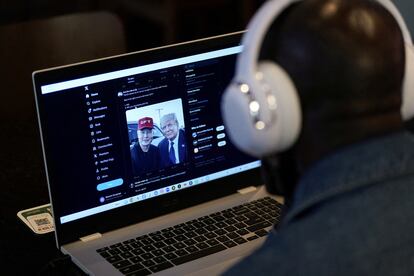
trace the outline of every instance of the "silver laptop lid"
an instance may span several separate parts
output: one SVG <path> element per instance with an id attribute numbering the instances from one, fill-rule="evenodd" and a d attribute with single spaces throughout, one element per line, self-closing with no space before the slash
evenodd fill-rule
<path id="1" fill-rule="evenodd" d="M 248 185 L 259 184 L 258 170 L 261 162 L 239 152 L 229 143 L 220 114 L 220 104 L 221 94 L 233 76 L 236 57 L 242 50 L 240 43 L 241 32 L 77 64 L 34 72 L 33 79 L 50 195 L 55 221 L 57 242 L 58 246 L 95 232 L 104 232 L 229 194 Z"/>

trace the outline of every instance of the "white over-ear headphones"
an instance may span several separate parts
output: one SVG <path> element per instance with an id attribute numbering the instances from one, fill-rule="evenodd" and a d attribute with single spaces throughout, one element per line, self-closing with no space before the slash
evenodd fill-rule
<path id="1" fill-rule="evenodd" d="M 238 57 L 235 76 L 223 95 L 221 108 L 225 126 L 232 142 L 242 151 L 258 158 L 274 153 L 284 151 L 294 144 L 300 133 L 302 117 L 300 103 L 294 83 L 284 69 L 274 62 L 258 62 L 259 52 L 266 33 L 275 19 L 290 5 L 304 0 L 269 0 L 260 8 L 248 25 L 248 31 L 242 38 L 243 51 Z M 405 45 L 406 67 L 403 88 L 403 103 L 401 109 L 403 119 L 408 120 L 414 117 L 414 49 L 409 31 L 400 13 L 390 0 L 375 0 L 386 8 L 394 17 L 398 23 L 403 34 Z"/>

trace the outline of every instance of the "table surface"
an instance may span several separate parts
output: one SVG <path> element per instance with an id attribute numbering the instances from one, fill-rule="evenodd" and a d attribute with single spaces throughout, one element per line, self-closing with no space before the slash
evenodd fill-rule
<path id="1" fill-rule="evenodd" d="M 69 261 L 59 265 L 54 265 L 53 261 L 62 257 L 62 253 L 57 249 L 53 232 L 40 235 L 33 233 L 17 216 L 18 211 L 45 204 L 49 202 L 46 180 L 44 172 L 40 141 L 34 109 L 30 109 L 24 118 L 15 117 L 15 121 L 4 115 L 0 120 L 2 130 L 0 134 L 0 181 L 1 185 L 0 208 L 0 267 L 9 275 L 31 275 L 36 274 L 59 275 L 82 275 L 79 269 Z"/>

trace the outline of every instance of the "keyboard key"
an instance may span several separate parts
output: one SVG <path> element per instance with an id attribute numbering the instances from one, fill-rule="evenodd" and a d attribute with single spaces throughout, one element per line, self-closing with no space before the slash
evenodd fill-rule
<path id="1" fill-rule="evenodd" d="M 164 242 L 160 241 L 158 242 L 156 242 L 152 245 L 156 248 L 159 249 L 167 246 Z"/>
<path id="2" fill-rule="evenodd" d="M 177 242 L 174 238 L 168 238 L 170 239 L 165 239 L 164 242 L 168 245 L 169 245 L 173 244 Z"/>
<path id="3" fill-rule="evenodd" d="M 229 226 L 225 227 L 227 228 L 223 228 L 228 232 L 233 232 L 239 229 L 237 229 L 237 228 L 232 225 Z"/>
<path id="4" fill-rule="evenodd" d="M 153 243 L 154 241 L 150 238 L 149 237 L 147 238 L 139 241 L 141 242 L 141 243 L 145 245 L 149 245 Z"/>
<path id="5" fill-rule="evenodd" d="M 217 230 L 218 229 L 217 226 L 213 225 L 209 225 L 205 227 L 205 229 L 212 232 L 213 231 Z"/>
<path id="6" fill-rule="evenodd" d="M 182 264 L 193 260 L 219 252 L 226 249 L 226 247 L 220 244 L 221 245 L 214 246 L 188 255 L 174 259 L 171 262 L 176 265 Z"/>
<path id="7" fill-rule="evenodd" d="M 261 217 L 257 217 L 255 218 L 251 218 L 243 222 L 245 223 L 249 226 L 259 223 L 264 222 L 264 219 L 260 218 Z"/>
<path id="8" fill-rule="evenodd" d="M 170 246 L 165 246 L 167 247 L 163 247 L 163 250 L 168 253 L 171 252 L 175 251 L 176 249 L 174 247 Z"/>
<path id="9" fill-rule="evenodd" d="M 141 263 L 141 264 L 147 267 L 148 267 L 152 266 L 156 264 L 154 261 L 150 260 L 146 260 L 142 262 Z"/>
<path id="10" fill-rule="evenodd" d="M 108 246 L 112 249 L 122 246 L 122 243 L 118 243 L 110 246 Z"/>
<path id="11" fill-rule="evenodd" d="M 184 243 L 185 244 L 188 246 L 190 246 L 196 244 L 196 241 L 192 239 L 187 239 L 189 240 L 185 240 Z"/>
<path id="12" fill-rule="evenodd" d="M 178 235 L 180 236 L 176 236 L 175 239 L 180 242 L 185 240 L 188 238 L 183 235 Z"/>
<path id="13" fill-rule="evenodd" d="M 258 236 L 254 235 L 255 236 L 251 236 L 246 239 L 249 241 L 251 241 L 260 238 Z"/>
<path id="14" fill-rule="evenodd" d="M 242 236 L 245 235 L 249 233 L 250 232 L 244 229 L 242 229 L 235 232 L 238 232 L 236 233 Z"/>
<path id="15" fill-rule="evenodd" d="M 237 246 L 237 243 L 236 243 L 231 240 L 224 242 L 224 245 L 228 247 L 229 248 L 236 246 Z"/>
<path id="16" fill-rule="evenodd" d="M 234 227 L 238 228 L 236 229 L 241 229 L 247 226 L 245 223 L 241 222 L 234 225 Z"/>
<path id="17" fill-rule="evenodd" d="M 172 238 L 176 236 L 173 232 L 166 232 L 162 234 L 163 237 L 167 239 L 170 238 Z"/>
<path id="18" fill-rule="evenodd" d="M 235 216 L 233 212 L 228 211 L 226 212 L 227 211 L 223 212 L 222 216 L 223 214 L 223 218 L 224 217 L 228 219 L 233 218 Z"/>
<path id="19" fill-rule="evenodd" d="M 228 234 L 227 233 L 227 237 L 231 239 L 234 239 L 240 236 L 241 235 L 236 234 L 238 233 L 233 232 Z"/>
<path id="20" fill-rule="evenodd" d="M 109 250 L 109 247 L 104 247 L 102 248 L 95 250 L 99 253 Z"/>
<path id="21" fill-rule="evenodd" d="M 244 207 L 242 208 L 241 208 L 238 210 L 234 211 L 234 214 L 238 216 L 246 213 L 250 212 L 249 209 L 248 209 Z"/>
<path id="22" fill-rule="evenodd" d="M 185 234 L 184 235 L 188 238 L 193 238 L 197 236 L 197 234 L 193 231 L 191 231 Z M 195 230 L 200 230 L 198 229 L 197 229 Z"/>
<path id="23" fill-rule="evenodd" d="M 155 273 L 169 268 L 174 266 L 169 262 L 163 262 L 165 263 L 161 263 L 156 265 L 149 268 L 151 271 Z"/>
<path id="24" fill-rule="evenodd" d="M 242 244 L 247 242 L 247 240 L 243 239 L 245 238 L 239 237 L 235 239 L 234 238 L 234 242 L 239 243 L 237 244 Z"/>
<path id="25" fill-rule="evenodd" d="M 207 238 L 203 236 L 198 236 L 193 239 L 197 242 L 202 242 L 207 240 Z"/>
<path id="26" fill-rule="evenodd" d="M 155 256 L 160 256 L 164 254 L 165 253 L 161 250 L 158 249 L 150 252 Z"/>
<path id="27" fill-rule="evenodd" d="M 182 249 L 175 251 L 174 253 L 179 256 L 184 256 L 188 254 L 188 252 L 186 250 Z"/>
<path id="28" fill-rule="evenodd" d="M 216 223 L 216 221 L 210 218 L 206 218 L 208 219 L 203 220 L 203 224 L 204 223 L 207 225 L 211 225 Z"/>
<path id="29" fill-rule="evenodd" d="M 207 239 L 211 239 L 216 237 L 218 236 L 214 233 L 212 232 L 208 232 L 210 233 L 207 233 L 204 235 Z"/>
<path id="30" fill-rule="evenodd" d="M 230 240 L 228 237 L 224 236 L 221 236 L 217 237 L 217 241 L 218 239 L 219 241 L 224 243 L 225 242 Z"/>
<path id="31" fill-rule="evenodd" d="M 143 246 L 143 244 L 141 242 L 137 241 L 128 245 L 132 246 L 131 247 L 135 248 L 139 248 Z"/>
<path id="32" fill-rule="evenodd" d="M 145 250 L 140 249 L 142 248 L 139 248 L 131 250 L 131 254 L 132 253 L 135 255 L 140 255 L 146 252 L 143 251 Z"/>
<path id="33" fill-rule="evenodd" d="M 219 228 L 223 228 L 229 225 L 222 221 L 215 224 L 215 226 Z"/>
<path id="34" fill-rule="evenodd" d="M 144 260 L 142 258 L 138 256 L 134 256 L 134 257 L 128 259 L 133 263 L 138 263 Z"/>
<path id="35" fill-rule="evenodd" d="M 110 249 L 108 252 L 112 255 L 117 255 L 121 253 L 121 251 L 120 250 L 115 248 L 116 249 Z"/>
<path id="36" fill-rule="evenodd" d="M 142 247 L 143 250 L 147 252 L 153 251 L 155 248 L 155 247 L 151 245 L 147 245 L 147 246 Z"/>
<path id="37" fill-rule="evenodd" d="M 163 263 L 167 261 L 164 257 L 160 256 L 156 257 L 152 260 L 154 261 L 158 264 Z"/>
<path id="38" fill-rule="evenodd" d="M 202 235 L 208 232 L 207 230 L 203 228 L 198 228 L 200 229 L 196 229 L 195 231 L 197 234 Z"/>
<path id="39" fill-rule="evenodd" d="M 186 247 L 187 246 L 183 243 L 180 242 L 178 243 L 173 244 L 173 248 L 174 247 L 177 249 L 182 249 Z"/>
<path id="40" fill-rule="evenodd" d="M 130 261 L 126 260 L 123 260 L 112 264 L 115 268 L 120 269 L 124 267 L 128 266 L 132 264 Z"/>
<path id="41" fill-rule="evenodd" d="M 192 225 L 196 228 L 202 228 L 207 225 L 203 224 L 205 223 L 200 222 L 196 222 Z"/>
<path id="42" fill-rule="evenodd" d="M 153 232 L 149 234 L 147 234 L 151 237 L 156 236 L 161 234 L 161 231 L 157 231 Z"/>
<path id="43" fill-rule="evenodd" d="M 213 217 L 215 218 L 213 219 L 217 222 L 221 222 L 225 220 L 226 218 L 225 217 L 220 215 L 220 216 Z"/>
<path id="44" fill-rule="evenodd" d="M 184 230 L 188 232 L 188 231 L 192 231 L 196 229 L 194 226 L 190 225 L 187 225 L 183 227 Z"/>
<path id="45" fill-rule="evenodd" d="M 128 266 L 121 269 L 120 270 L 121 273 L 126 274 L 134 272 L 140 270 L 144 269 L 144 267 L 142 265 L 138 264 L 133 264 L 135 265 Z"/>
<path id="46" fill-rule="evenodd" d="M 103 251 L 99 253 L 103 258 L 107 258 L 111 256 L 111 254 L 109 252 Z"/>
<path id="47" fill-rule="evenodd" d="M 177 235 L 181 235 L 185 233 L 186 232 L 182 229 L 176 229 L 172 232 Z"/>
<path id="48" fill-rule="evenodd" d="M 154 235 L 156 236 L 152 236 L 152 239 L 156 242 L 158 242 L 164 240 L 164 238 L 160 235 Z"/>
<path id="49" fill-rule="evenodd" d="M 147 269 L 143 269 L 141 270 L 135 271 L 127 275 L 128 276 L 144 276 L 149 275 L 152 273 Z"/>
<path id="50" fill-rule="evenodd" d="M 108 258 L 105 259 L 112 264 L 113 263 L 115 263 L 119 261 L 122 261 L 122 258 L 119 256 L 112 256 Z"/>
<path id="51" fill-rule="evenodd" d="M 140 241 L 144 239 L 146 239 L 150 236 L 146 235 L 143 235 L 138 237 L 137 236 L 136 241 Z"/>
<path id="52" fill-rule="evenodd" d="M 220 236 L 224 235 L 228 232 L 223 229 L 220 229 L 213 232 L 219 236 Z"/>
<path id="53" fill-rule="evenodd" d="M 135 241 L 135 239 L 130 239 L 125 241 L 124 240 L 123 244 L 128 244 L 136 242 Z"/>
<path id="54" fill-rule="evenodd" d="M 118 255 L 120 256 L 125 259 L 126 259 L 130 258 L 134 256 L 132 253 L 128 252 L 125 252 Z"/>
<path id="55" fill-rule="evenodd" d="M 194 246 L 190 246 L 185 249 L 190 253 L 194 253 L 200 250 Z"/>
<path id="56" fill-rule="evenodd" d="M 145 253 L 140 256 L 141 257 L 146 260 L 152 259 L 154 256 L 150 253 Z"/>
<path id="57" fill-rule="evenodd" d="M 162 229 L 161 232 L 163 233 L 170 232 L 175 229 L 173 227 L 169 227 L 169 228 Z"/>
<path id="58" fill-rule="evenodd" d="M 261 222 L 252 226 L 248 227 L 247 230 L 249 230 L 251 232 L 255 232 L 261 229 L 271 226 L 272 224 L 266 221 L 262 221 L 264 222 Z"/>
<path id="59" fill-rule="evenodd" d="M 262 229 L 254 233 L 260 237 L 265 236 L 268 234 L 268 231 L 264 230 L 266 229 Z"/>
<path id="60" fill-rule="evenodd" d="M 164 257 L 168 259 L 169 260 L 170 260 L 174 259 L 178 257 L 176 254 L 172 253 L 169 253 L 164 256 Z"/>
<path id="61" fill-rule="evenodd" d="M 200 249 L 205 249 L 209 247 L 209 245 L 207 243 L 203 242 L 196 244 L 195 246 Z"/>
<path id="62" fill-rule="evenodd" d="M 233 218 L 231 218 L 225 221 L 225 223 L 229 224 L 227 225 L 232 225 L 238 222 L 239 221 L 237 221 Z"/>
<path id="63" fill-rule="evenodd" d="M 215 239 L 210 239 L 212 240 L 208 240 L 206 243 L 210 246 L 214 246 L 219 244 L 219 242 Z"/>

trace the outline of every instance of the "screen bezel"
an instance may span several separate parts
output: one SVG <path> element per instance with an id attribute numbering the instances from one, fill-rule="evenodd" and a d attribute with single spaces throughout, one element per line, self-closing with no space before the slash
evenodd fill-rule
<path id="1" fill-rule="evenodd" d="M 238 190 L 248 186 L 257 186 L 261 184 L 259 168 L 251 170 L 192 187 L 125 206 L 74 221 L 69 223 L 61 224 L 58 218 L 62 216 L 53 208 L 55 199 L 51 196 L 57 192 L 58 184 L 52 179 L 47 179 L 52 207 L 55 220 L 55 231 L 58 248 L 63 245 L 77 240 L 81 237 L 96 233 L 102 233 L 149 219 L 168 213 L 193 206 L 207 201 L 234 193 Z M 42 107 L 41 86 L 81 77 L 124 69 L 161 61 L 240 45 L 243 32 L 239 32 L 230 34 L 142 51 L 81 63 L 33 72 L 34 89 L 40 129 L 42 128 L 43 118 Z M 47 157 L 48 148 L 41 136 L 46 169 L 48 172 Z M 141 214 L 144 209 L 144 214 L 140 216 L 131 216 L 131 214 Z"/>

